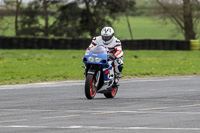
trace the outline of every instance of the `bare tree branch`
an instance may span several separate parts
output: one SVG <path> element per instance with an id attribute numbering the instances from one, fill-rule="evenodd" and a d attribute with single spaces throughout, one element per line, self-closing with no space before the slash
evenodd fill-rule
<path id="1" fill-rule="evenodd" d="M 163 3 L 158 0 L 156 0 L 159 5 L 171 16 L 174 20 L 181 28 L 182 29 L 184 29 L 184 24 L 183 26 L 182 22 L 180 22 L 176 16 L 172 13 L 170 11 Z"/>
<path id="2" fill-rule="evenodd" d="M 192 4 L 194 4 L 194 1 L 190 0 L 184 0 L 174 1 L 160 0 L 156 0 L 156 1 L 162 9 L 163 10 L 169 15 L 171 20 L 178 28 L 184 34 L 185 38 L 185 40 L 195 39 L 196 37 L 196 32 L 198 31 L 195 32 L 196 25 L 198 24 L 197 20 L 195 20 L 194 16 L 194 12 L 195 12 L 193 8 L 192 9 Z"/>

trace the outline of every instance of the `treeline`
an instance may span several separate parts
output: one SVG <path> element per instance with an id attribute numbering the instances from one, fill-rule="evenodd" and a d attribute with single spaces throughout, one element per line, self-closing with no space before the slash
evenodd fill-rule
<path id="1" fill-rule="evenodd" d="M 51 37 L 60 36 L 70 38 L 91 38 L 94 36 L 98 35 L 102 27 L 107 26 L 112 26 L 113 21 L 117 20 L 121 16 L 125 16 L 130 35 L 131 40 L 133 39 L 132 34 L 132 30 L 131 25 L 129 21 L 129 16 L 142 14 L 159 16 L 166 24 L 168 19 L 173 22 L 176 26 L 176 30 L 180 33 L 184 35 L 185 40 L 189 40 L 199 38 L 200 34 L 200 21 L 199 17 L 200 11 L 200 0 L 72 0 L 32 0 L 28 3 L 24 4 L 25 0 L 1 0 L 0 7 L 0 31 L 5 31 L 9 29 L 10 25 L 14 23 L 16 36 L 30 36 Z M 14 15 L 15 20 L 10 20 L 5 17 L 10 15 Z"/>
<path id="2" fill-rule="evenodd" d="M 90 38 L 94 36 L 99 34 L 100 29 L 104 26 L 112 26 L 112 22 L 118 18 L 119 14 L 127 16 L 127 24 L 128 22 L 128 18 L 129 14 L 135 10 L 135 0 L 76 0 L 69 2 L 66 0 L 34 0 L 25 5 L 22 0 L 11 1 L 9 0 L 4 0 L 4 6 L 1 6 L 0 21 L 3 20 L 6 15 L 14 14 L 15 18 L 15 32 L 16 36 L 64 36 L 70 38 Z M 6 30 L 7 27 L 1 27 L 0 25 L 0 30 Z"/>

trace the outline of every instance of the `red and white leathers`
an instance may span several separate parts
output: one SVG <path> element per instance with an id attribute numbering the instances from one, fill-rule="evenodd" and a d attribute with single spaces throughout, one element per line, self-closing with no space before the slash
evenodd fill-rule
<path id="1" fill-rule="evenodd" d="M 98 37 L 94 37 L 89 47 L 90 50 L 93 47 L 97 45 L 103 45 L 107 48 L 109 49 L 109 53 L 113 53 L 113 55 L 117 58 L 114 60 L 115 70 L 115 74 L 116 72 L 119 76 L 120 75 L 123 67 L 123 53 L 121 43 L 121 41 L 114 36 L 113 35 L 112 41 L 107 44 L 104 44 L 104 42 L 101 36 L 96 36 Z"/>

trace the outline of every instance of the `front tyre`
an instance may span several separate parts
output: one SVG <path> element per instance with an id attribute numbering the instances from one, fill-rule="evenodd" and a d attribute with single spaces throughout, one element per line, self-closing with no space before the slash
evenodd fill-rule
<path id="1" fill-rule="evenodd" d="M 104 92 L 104 96 L 107 98 L 114 98 L 116 96 L 118 89 L 118 87 L 114 86 L 113 85 L 110 91 L 111 92 L 105 93 Z"/>
<path id="2" fill-rule="evenodd" d="M 85 96 L 89 99 L 93 99 L 96 94 L 97 90 L 97 87 L 95 87 L 95 82 L 96 84 L 95 77 L 94 75 L 89 75 L 88 73 L 85 83 Z"/>

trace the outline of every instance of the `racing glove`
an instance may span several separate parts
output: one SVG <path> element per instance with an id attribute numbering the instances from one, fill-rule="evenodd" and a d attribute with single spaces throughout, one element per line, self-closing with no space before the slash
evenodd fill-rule
<path id="1" fill-rule="evenodd" d="M 111 54 L 113 53 L 108 53 L 107 57 L 108 55 L 108 59 L 115 60 L 116 59 L 115 55 Z"/>

